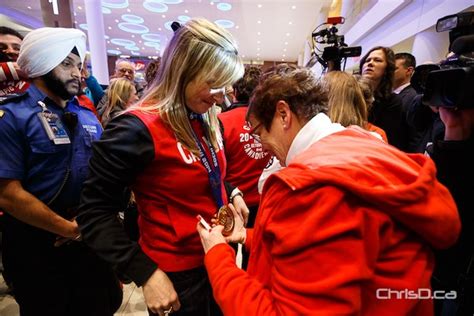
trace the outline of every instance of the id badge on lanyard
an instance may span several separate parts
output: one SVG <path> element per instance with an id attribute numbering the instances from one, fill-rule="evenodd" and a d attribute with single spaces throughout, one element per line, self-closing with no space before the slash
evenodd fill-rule
<path id="1" fill-rule="evenodd" d="M 68 135 L 66 130 L 60 118 L 57 114 L 50 111 L 42 101 L 38 101 L 38 104 L 42 107 L 42 111 L 37 114 L 43 126 L 43 127 L 49 138 L 51 140 L 57 145 L 62 144 L 70 144 L 71 142 Z"/>

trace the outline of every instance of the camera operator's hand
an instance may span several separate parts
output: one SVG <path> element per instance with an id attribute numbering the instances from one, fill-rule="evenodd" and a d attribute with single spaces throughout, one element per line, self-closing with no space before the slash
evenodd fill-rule
<path id="1" fill-rule="evenodd" d="M 445 125 L 445 135 L 444 140 L 450 141 L 461 140 L 466 140 L 470 138 L 472 134 L 474 127 L 474 109 L 464 109 L 460 110 L 456 109 L 451 109 L 440 107 L 439 110 L 440 117 Z"/>

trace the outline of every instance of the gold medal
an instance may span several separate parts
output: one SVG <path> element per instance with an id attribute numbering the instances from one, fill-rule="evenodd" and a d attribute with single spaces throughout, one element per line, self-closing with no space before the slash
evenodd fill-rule
<path id="1" fill-rule="evenodd" d="M 231 234 L 233 230 L 234 226 L 234 219 L 232 211 L 227 205 L 223 205 L 219 210 L 217 214 L 217 219 L 219 224 L 224 226 L 223 235 L 227 236 Z"/>

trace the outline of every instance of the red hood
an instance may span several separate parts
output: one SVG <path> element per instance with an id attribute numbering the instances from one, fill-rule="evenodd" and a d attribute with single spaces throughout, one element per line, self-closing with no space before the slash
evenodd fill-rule
<path id="1" fill-rule="evenodd" d="M 418 234 L 435 248 L 445 248 L 451 246 L 456 241 L 460 231 L 460 222 L 455 203 L 449 191 L 436 180 L 436 169 L 432 160 L 424 155 L 418 154 L 407 155 L 391 146 L 374 139 L 368 134 L 349 128 L 344 131 L 330 135 L 313 144 L 310 148 L 296 157 L 289 166 L 273 176 L 283 180 L 294 190 L 311 186 L 333 186 L 338 187 L 353 194 L 375 206 L 379 210 L 402 223 Z"/>

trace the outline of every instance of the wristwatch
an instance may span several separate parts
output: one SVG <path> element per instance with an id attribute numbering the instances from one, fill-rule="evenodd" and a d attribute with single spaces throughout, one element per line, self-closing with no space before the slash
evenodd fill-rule
<path id="1" fill-rule="evenodd" d="M 237 188 L 235 188 L 231 193 L 231 194 L 229 198 L 230 203 L 233 203 L 233 201 L 236 196 L 240 196 L 242 197 L 244 196 L 242 191 L 241 191 Z"/>

